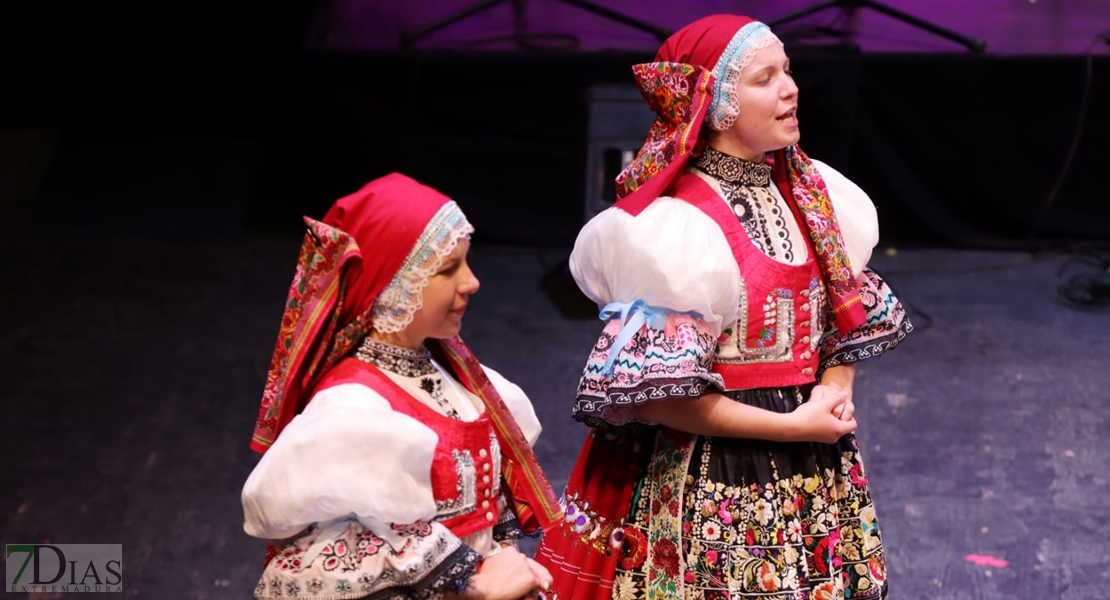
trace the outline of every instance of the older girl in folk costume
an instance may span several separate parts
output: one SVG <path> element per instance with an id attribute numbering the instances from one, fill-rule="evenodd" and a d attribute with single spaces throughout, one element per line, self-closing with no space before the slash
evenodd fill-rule
<path id="1" fill-rule="evenodd" d="M 438 598 L 515 599 L 535 596 L 551 582 L 547 570 L 517 551 L 512 541 L 561 517 L 560 508 L 530 448 L 541 428 L 523 390 L 476 360 L 457 335 L 469 297 L 480 286 L 466 260 L 472 228 L 455 202 L 403 175 L 391 174 L 336 202 L 322 221 L 306 220 L 308 227 L 272 361 L 252 448 L 264 454 L 241 493 L 247 534 L 274 541 L 255 597 L 411 599 Z"/>
<path id="2" fill-rule="evenodd" d="M 574 407 L 575 417 L 592 427 L 564 493 L 565 521 L 545 535 L 536 557 L 556 578 L 546 597 L 560 600 L 885 598 L 885 556 L 854 432 L 852 389 L 855 362 L 890 350 L 912 329 L 899 302 L 867 264 L 878 237 L 875 207 L 861 190 L 829 166 L 807 157 L 798 147 L 798 94 L 782 44 L 765 25 L 744 17 L 719 15 L 696 21 L 667 39 L 653 63 L 634 66 L 636 80 L 657 117 L 644 147 L 617 179 L 620 200 L 583 227 L 571 257 L 572 272 L 583 292 L 603 307 L 604 329 L 587 362 Z"/>

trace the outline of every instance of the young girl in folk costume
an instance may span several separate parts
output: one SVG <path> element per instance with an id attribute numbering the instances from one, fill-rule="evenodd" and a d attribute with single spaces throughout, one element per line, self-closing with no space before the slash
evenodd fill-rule
<path id="1" fill-rule="evenodd" d="M 533 598 L 551 582 L 547 570 L 519 552 L 512 541 L 561 517 L 559 506 L 530 448 L 541 428 L 523 390 L 476 360 L 457 335 L 469 297 L 480 287 L 466 261 L 472 227 L 454 201 L 404 175 L 390 174 L 337 201 L 321 222 L 306 218 L 308 227 L 272 361 L 252 448 L 264 454 L 241 492 L 247 534 L 274 541 L 254 597 L 409 599 L 442 598 L 506 599 Z"/>
<path id="2" fill-rule="evenodd" d="M 912 329 L 899 302 L 867 264 L 878 237 L 876 212 L 869 198 L 844 176 L 798 149 L 798 94 L 782 44 L 765 25 L 744 17 L 720 15 L 701 19 L 669 37 L 652 62 L 632 69 L 644 96 L 657 115 L 644 147 L 617 179 L 619 202 L 583 227 L 571 256 L 571 271 L 583 292 L 603 307 L 604 330 L 590 354 L 574 406 L 575 417 L 592 427 L 564 493 L 565 520 L 545 535 L 535 558 L 552 572 L 555 582 L 544 596 L 561 600 L 631 599 L 780 599 L 881 598 L 886 596 L 885 555 L 856 439 L 852 391 L 855 363 L 891 349 Z"/>

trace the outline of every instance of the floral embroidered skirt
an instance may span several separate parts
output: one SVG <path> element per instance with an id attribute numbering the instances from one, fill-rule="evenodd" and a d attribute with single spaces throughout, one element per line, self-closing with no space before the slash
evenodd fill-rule
<path id="1" fill-rule="evenodd" d="M 886 598 L 885 555 L 855 436 L 845 436 L 837 444 L 781 443 L 756 440 L 693 436 L 665 429 L 621 435 L 592 431 L 571 475 L 564 497 L 567 512 L 565 522 L 546 532 L 536 556 L 556 577 L 547 600 L 726 599 L 794 600 Z M 735 400 L 780 412 L 793 411 L 809 389 L 786 388 L 728 392 Z"/>

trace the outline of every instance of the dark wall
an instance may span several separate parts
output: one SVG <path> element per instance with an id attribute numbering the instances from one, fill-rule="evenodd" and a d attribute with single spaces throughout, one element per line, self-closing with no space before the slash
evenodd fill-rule
<path id="1" fill-rule="evenodd" d="M 394 170 L 403 171 L 459 199 L 485 240 L 548 245 L 569 245 L 583 222 L 588 118 L 587 89 L 596 83 L 631 82 L 631 64 L 651 60 L 651 54 L 607 53 L 537 54 L 359 53 L 305 55 L 299 71 L 300 87 L 296 109 L 274 126 L 260 188 L 250 211 L 252 227 L 267 228 L 295 224 L 291 214 L 321 214 L 332 200 L 354 190 L 368 180 Z M 802 48 L 793 55 L 805 100 L 806 139 L 810 153 L 844 164 L 849 156 L 860 56 L 854 47 Z M 631 133 L 634 138 L 646 138 L 646 128 Z"/>
<path id="2" fill-rule="evenodd" d="M 39 212 L 81 214 L 80 219 L 148 209 L 173 185 L 173 203 L 196 204 L 195 215 L 218 209 L 248 230 L 297 231 L 302 215 L 320 216 L 331 202 L 375 177 L 399 169 L 458 198 L 489 242 L 568 245 L 583 222 L 588 87 L 596 83 L 630 83 L 630 65 L 650 58 L 650 52 L 420 52 L 302 53 L 314 3 L 301 0 L 279 6 L 172 6 L 82 5 L 61 9 L 39 3 L 4 7 L 4 23 L 12 31 L 4 94 L 0 96 L 0 128 L 12 133 L 31 128 L 61 133 L 11 138 L 49 140 L 35 154 L 54 153 L 53 158 L 32 161 L 47 193 L 31 199 Z M 1101 175 L 1110 160 L 1110 57 L 1099 56 L 978 56 L 966 53 L 862 54 L 853 46 L 789 45 L 802 95 L 803 148 L 860 182 L 879 207 L 885 242 L 994 247 L 1057 239 L 1110 239 L 1110 216 Z M 112 177 L 146 180 L 104 186 L 95 202 L 89 181 L 103 174 L 74 178 L 75 169 L 98 170 L 105 153 L 118 153 Z M 170 164 L 175 181 L 164 182 L 160 165 Z M 119 188 L 129 186 L 130 201 L 121 204 Z M 26 189 L 15 180 L 3 189 Z"/>
<path id="3" fill-rule="evenodd" d="M 988 247 L 1034 244 L 1046 240 L 1089 239 L 1110 240 L 1110 211 L 1104 179 L 1110 153 L 1110 56 L 1008 57 L 943 55 L 879 55 L 866 58 L 860 87 L 852 159 L 845 169 L 872 195 L 880 209 L 885 231 L 894 238 Z"/>
<path id="4" fill-rule="evenodd" d="M 1007 248 L 1055 239 L 1110 239 L 1110 215 L 1100 174 L 1110 159 L 1106 133 L 1110 130 L 1110 58 L 1101 57 L 999 57 L 962 54 L 863 55 L 849 46 L 792 46 L 791 53 L 801 92 L 802 144 L 809 154 L 837 167 L 859 183 L 879 206 L 885 242 Z M 634 54 L 534 54 L 364 53 L 306 55 L 299 66 L 296 105 L 274 128 L 262 184 L 250 213 L 255 226 L 272 227 L 294 222 L 293 213 L 318 214 L 334 199 L 393 169 L 407 172 L 462 200 L 484 236 L 501 241 L 549 244 L 569 244 L 583 219 L 587 116 L 586 89 L 594 83 L 631 81 L 629 66 L 651 56 Z M 1078 144 L 1069 164 L 1067 155 L 1079 131 Z M 1085 118 L 1076 130 L 1086 94 Z"/>
<path id="5" fill-rule="evenodd" d="M 171 131 L 251 131 L 266 120 L 261 115 L 270 112 L 266 100 L 283 90 L 309 31 L 314 0 L 295 0 L 279 3 L 232 2 L 220 3 L 80 2 L 66 3 L 6 2 L 0 13 L 4 29 L 4 93 L 0 99 L 0 128 L 39 127 L 90 127 Z"/>

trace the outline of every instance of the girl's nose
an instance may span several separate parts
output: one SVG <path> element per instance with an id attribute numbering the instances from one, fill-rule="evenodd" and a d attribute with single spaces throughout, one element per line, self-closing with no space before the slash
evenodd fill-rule
<path id="1" fill-rule="evenodd" d="M 464 281 L 460 287 L 460 293 L 467 294 L 472 294 L 477 292 L 480 287 L 480 282 L 468 265 L 465 264 Z"/>

